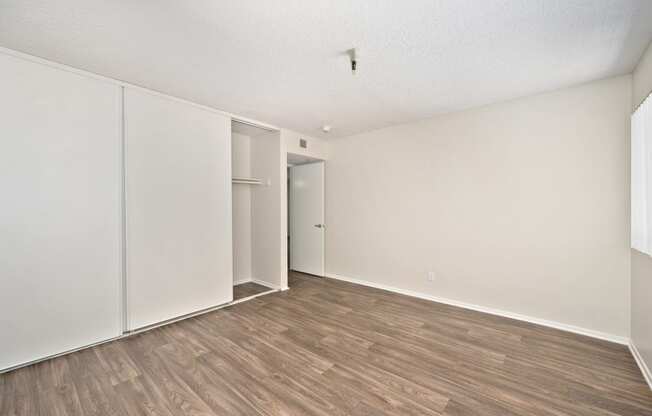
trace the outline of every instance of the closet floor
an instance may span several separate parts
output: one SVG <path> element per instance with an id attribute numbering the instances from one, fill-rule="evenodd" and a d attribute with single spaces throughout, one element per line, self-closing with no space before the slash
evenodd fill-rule
<path id="1" fill-rule="evenodd" d="M 17 415 L 259 415 L 492 415 L 496 416 L 533 415 L 652 415 L 652 395 L 627 347 L 540 326 L 440 304 L 326 278 L 313 278 L 292 272 L 289 291 L 273 293 L 192 318 L 0 375 L 0 415 Z"/>
<path id="2" fill-rule="evenodd" d="M 234 286 L 234 301 L 248 297 L 273 290 L 268 287 L 252 282 L 248 282 L 240 284 Z"/>

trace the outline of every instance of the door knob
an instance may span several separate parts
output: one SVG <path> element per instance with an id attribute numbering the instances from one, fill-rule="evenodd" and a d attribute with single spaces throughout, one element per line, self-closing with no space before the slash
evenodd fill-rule
<path id="1" fill-rule="evenodd" d="M 315 224 L 314 227 L 320 228 L 324 228 L 324 225 L 322 224 Z"/>

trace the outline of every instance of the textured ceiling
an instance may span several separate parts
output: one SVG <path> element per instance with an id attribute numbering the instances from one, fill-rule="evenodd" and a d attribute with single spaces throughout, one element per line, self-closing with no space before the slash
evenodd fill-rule
<path id="1" fill-rule="evenodd" d="M 630 72 L 652 35 L 652 0 L 415 0 L 220 0 L 0 0 L 0 45 L 178 96 L 183 98 L 315 136 L 336 137 L 418 119 Z M 352 77 L 345 50 L 358 48 L 359 73 Z M 334 126 L 329 136 L 318 129 L 325 123 Z"/>

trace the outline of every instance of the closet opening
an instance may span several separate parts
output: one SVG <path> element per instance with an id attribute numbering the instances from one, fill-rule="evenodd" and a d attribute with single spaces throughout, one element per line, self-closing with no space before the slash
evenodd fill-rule
<path id="1" fill-rule="evenodd" d="M 270 260 L 271 253 L 269 249 L 269 238 L 274 235 L 274 227 L 280 225 L 280 218 L 273 218 L 270 200 L 278 194 L 278 148 L 280 141 L 280 132 L 278 131 L 238 121 L 233 119 L 231 123 L 232 181 L 232 229 L 233 251 L 233 301 L 238 302 L 279 290 L 278 273 Z"/>
<path id="2" fill-rule="evenodd" d="M 317 277 L 324 277 L 324 235 L 325 231 L 324 216 L 324 160 L 299 154 L 287 153 L 287 204 L 288 244 L 289 286 L 297 278 L 312 276 Z"/>

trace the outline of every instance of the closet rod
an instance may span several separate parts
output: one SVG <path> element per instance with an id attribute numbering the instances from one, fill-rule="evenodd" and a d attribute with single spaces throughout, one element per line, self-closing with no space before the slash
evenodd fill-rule
<path id="1" fill-rule="evenodd" d="M 232 183 L 241 184 L 262 185 L 263 183 L 260 179 L 254 178 L 249 178 L 233 177 L 232 179 Z"/>

